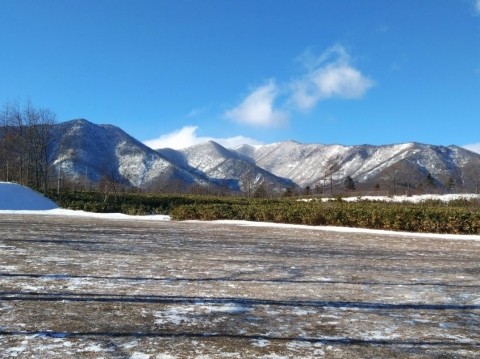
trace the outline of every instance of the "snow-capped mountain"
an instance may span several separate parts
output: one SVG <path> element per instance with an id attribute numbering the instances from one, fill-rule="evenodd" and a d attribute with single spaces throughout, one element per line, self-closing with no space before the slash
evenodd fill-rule
<path id="1" fill-rule="evenodd" d="M 86 179 L 95 183 L 104 180 L 130 186 L 149 189 L 182 190 L 194 185 L 209 186 L 236 191 L 252 191 L 262 185 L 274 191 L 282 191 L 286 188 L 296 186 L 291 180 L 280 178 L 260 168 L 250 161 L 234 151 L 229 150 L 214 142 L 208 142 L 180 151 L 166 149 L 155 151 L 133 138 L 119 128 L 111 125 L 98 125 L 82 119 L 70 121 L 55 125 L 52 130 L 53 142 L 49 153 L 57 173 L 78 182 L 82 182 Z"/>
<path id="2" fill-rule="evenodd" d="M 160 154 L 174 162 L 204 174 L 213 180 L 233 190 L 250 191 L 262 185 L 269 189 L 278 190 L 283 190 L 288 187 L 294 187 L 295 185 L 293 181 L 275 175 L 259 167 L 252 161 L 233 150 L 230 150 L 213 141 L 209 141 L 204 143 L 192 146 L 186 149 L 178 151 L 168 150 L 157 150 Z"/>
<path id="3" fill-rule="evenodd" d="M 282 191 L 287 188 L 324 186 L 327 181 L 341 186 L 346 177 L 350 176 L 359 188 L 370 190 L 381 185 L 385 189 L 391 185 L 412 188 L 428 184 L 437 188 L 452 186 L 463 189 L 476 190 L 480 184 L 480 155 L 456 146 L 440 146 L 412 143 L 379 146 L 365 145 L 354 146 L 307 144 L 290 141 L 258 146 L 244 145 L 235 149 L 228 149 L 211 141 L 180 150 L 167 149 L 153 150 L 114 126 L 93 124 L 85 120 L 74 120 L 53 126 L 53 144 L 50 151 L 50 157 L 56 170 L 68 175 L 75 180 L 87 178 L 94 183 L 106 178 L 117 182 L 139 188 L 185 189 L 192 185 L 207 186 L 245 192 L 253 191 L 261 185 L 269 190 Z"/>
<path id="4" fill-rule="evenodd" d="M 61 172 L 67 174 L 75 179 L 87 178 L 93 182 L 97 182 L 104 178 L 108 180 L 137 187 L 152 187 L 180 181 L 184 185 L 206 182 L 207 179 L 185 170 L 163 157 L 157 152 L 151 149 L 127 134 L 117 127 L 110 125 L 97 125 L 82 119 L 66 122 L 53 126 L 53 144 L 50 153 L 55 168 Z"/>
<path id="5" fill-rule="evenodd" d="M 480 155 L 456 146 L 449 147 L 412 143 L 378 146 L 367 145 L 351 146 L 311 144 L 303 144 L 293 141 L 289 141 L 260 146 L 254 146 L 244 145 L 236 149 L 237 152 L 249 158 L 260 167 L 278 176 L 290 179 L 302 187 L 319 185 L 326 180 L 332 180 L 338 183 L 344 180 L 348 175 L 358 183 L 370 183 L 384 181 L 395 175 L 397 183 L 416 185 L 430 174 L 436 186 L 444 186 L 448 180 L 471 187 L 476 178 L 480 181 Z M 474 175 L 476 169 L 479 174 Z"/>

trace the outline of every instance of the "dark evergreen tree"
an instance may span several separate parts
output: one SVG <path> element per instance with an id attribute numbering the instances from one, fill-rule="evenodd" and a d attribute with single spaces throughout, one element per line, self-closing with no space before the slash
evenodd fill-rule
<path id="1" fill-rule="evenodd" d="M 446 184 L 446 187 L 449 192 L 452 192 L 455 187 L 456 183 L 454 178 L 453 177 L 449 177 L 449 178 Z"/>
<path id="2" fill-rule="evenodd" d="M 431 189 L 435 189 L 436 187 L 436 185 L 435 180 L 431 174 L 432 173 L 427 173 L 426 179 L 427 187 Z"/>
<path id="3" fill-rule="evenodd" d="M 355 182 L 350 176 L 347 176 L 344 181 L 344 186 L 346 190 L 351 191 L 355 190 L 356 189 Z"/>

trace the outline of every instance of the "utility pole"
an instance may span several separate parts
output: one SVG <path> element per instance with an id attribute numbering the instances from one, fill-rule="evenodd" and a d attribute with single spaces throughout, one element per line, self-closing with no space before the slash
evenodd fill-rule
<path id="1" fill-rule="evenodd" d="M 85 186 L 85 191 L 87 191 L 88 179 L 88 165 L 84 166 L 86 167 L 85 176 L 85 181 L 84 188 Z"/>
<path id="2" fill-rule="evenodd" d="M 60 194 L 60 177 L 61 171 L 60 166 L 58 166 L 57 171 L 57 195 L 59 198 Z"/>

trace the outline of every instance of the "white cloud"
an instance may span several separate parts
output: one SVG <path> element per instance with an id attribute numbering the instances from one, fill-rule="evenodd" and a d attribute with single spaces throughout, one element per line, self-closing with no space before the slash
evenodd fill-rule
<path id="1" fill-rule="evenodd" d="M 265 84 L 255 89 L 236 107 L 226 112 L 225 117 L 236 122 L 250 125 L 258 127 L 275 127 L 280 126 L 288 122 L 289 116 L 287 112 L 275 109 L 274 107 L 274 103 L 279 93 L 277 86 L 272 79 Z"/>
<path id="2" fill-rule="evenodd" d="M 233 136 L 235 137 L 223 138 L 214 138 L 210 139 L 227 148 L 233 148 L 238 147 L 245 144 L 252 145 L 259 145 L 263 144 L 263 143 L 254 139 L 242 136 Z"/>
<path id="3" fill-rule="evenodd" d="M 478 14 L 479 13 L 480 15 L 480 0 L 476 0 L 475 4 L 475 8 Z"/>
<path id="4" fill-rule="evenodd" d="M 475 143 L 477 144 L 471 144 L 465 145 L 462 147 L 473 152 L 479 153 L 480 155 L 480 143 Z"/>
<path id="5" fill-rule="evenodd" d="M 308 71 L 306 74 L 291 83 L 291 96 L 290 101 L 297 107 L 302 110 L 308 110 L 313 107 L 320 101 L 331 98 L 338 98 L 353 99 L 363 97 L 370 88 L 374 85 L 373 81 L 361 73 L 359 70 L 352 66 L 350 57 L 344 47 L 336 45 L 325 52 L 315 59 L 309 52 L 303 55 L 302 60 Z"/>
<path id="6" fill-rule="evenodd" d="M 279 86 L 272 80 L 254 90 L 236 107 L 226 112 L 225 117 L 236 122 L 257 127 L 274 127 L 287 123 L 290 117 L 290 113 L 295 110 L 307 111 L 317 105 L 319 101 L 335 98 L 354 99 L 363 97 L 370 88 L 374 85 L 374 81 L 364 75 L 352 65 L 352 61 L 349 54 L 343 46 L 335 45 L 318 56 L 309 51 L 304 52 L 299 58 L 305 70 L 304 74 Z M 280 94 L 283 98 L 283 102 L 279 106 L 282 110 L 277 109 L 275 103 L 279 101 Z"/>
<path id="7" fill-rule="evenodd" d="M 244 136 L 238 136 L 227 138 L 199 137 L 197 134 L 198 126 L 184 126 L 183 128 L 161 136 L 155 139 L 144 141 L 145 145 L 153 149 L 169 148 L 176 149 L 181 149 L 211 140 L 216 142 L 225 147 L 232 148 L 245 144 L 256 145 L 262 143 L 258 141 Z"/>

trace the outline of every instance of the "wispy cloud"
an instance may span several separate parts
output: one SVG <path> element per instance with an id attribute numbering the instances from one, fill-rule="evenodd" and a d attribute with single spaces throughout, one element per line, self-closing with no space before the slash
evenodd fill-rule
<path id="1" fill-rule="evenodd" d="M 225 113 L 225 117 L 236 122 L 258 127 L 273 127 L 280 126 L 288 122 L 289 113 L 274 108 L 274 103 L 279 93 L 276 83 L 272 79 L 265 84 L 254 89 L 239 105 Z"/>
<path id="2" fill-rule="evenodd" d="M 192 118 L 197 117 L 201 115 L 206 113 L 207 109 L 206 107 L 201 107 L 197 108 L 193 108 L 186 116 L 188 118 Z"/>
<path id="3" fill-rule="evenodd" d="M 462 146 L 464 148 L 473 152 L 479 153 L 480 155 L 480 143 L 475 143 L 477 144 L 470 144 Z"/>
<path id="4" fill-rule="evenodd" d="M 249 93 L 240 104 L 225 113 L 225 117 L 236 122 L 257 127 L 270 127 L 281 126 L 288 122 L 292 112 L 298 110 L 304 111 L 312 109 L 321 101 L 333 98 L 354 99 L 363 97 L 370 88 L 374 85 L 374 81 L 367 77 L 354 67 L 350 56 L 343 46 L 337 45 L 328 49 L 323 53 L 317 56 L 308 51 L 299 57 L 304 70 L 303 74 L 291 80 L 280 85 L 273 79 Z"/>
<path id="5" fill-rule="evenodd" d="M 480 13 L 480 0 L 475 0 L 475 10 L 476 10 L 479 15 Z"/>
<path id="6" fill-rule="evenodd" d="M 291 85 L 291 100 L 300 110 L 308 110 L 313 107 L 320 101 L 332 98 L 354 99 L 363 97 L 369 89 L 373 86 L 374 82 L 363 74 L 352 65 L 350 56 L 343 46 L 335 45 L 316 58 L 309 53 L 303 55 L 303 61 L 308 72 L 298 79 L 293 81 Z"/>
<path id="7" fill-rule="evenodd" d="M 184 148 L 212 140 L 227 148 L 233 148 L 245 144 L 256 145 L 262 143 L 258 141 L 244 136 L 238 136 L 226 138 L 203 137 L 197 135 L 198 127 L 196 126 L 185 126 L 180 129 L 161 136 L 155 139 L 144 141 L 145 145 L 153 149 L 169 148 L 176 149 L 180 149 Z"/>

